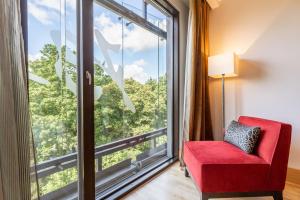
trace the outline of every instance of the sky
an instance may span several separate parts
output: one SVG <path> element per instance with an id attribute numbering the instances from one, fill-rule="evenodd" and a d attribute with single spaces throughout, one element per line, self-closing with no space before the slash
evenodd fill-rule
<path id="1" fill-rule="evenodd" d="M 142 83 L 151 78 L 157 79 L 158 73 L 163 76 L 166 72 L 166 41 L 133 23 L 129 23 L 129 21 L 106 9 L 98 4 L 94 3 L 94 29 L 100 31 L 106 41 L 118 48 L 114 51 L 109 50 L 108 53 L 112 61 L 115 71 L 120 67 L 124 66 L 124 78 L 132 78 Z M 41 56 L 40 51 L 44 45 L 50 43 L 60 45 L 65 45 L 71 50 L 76 50 L 76 0 L 28 0 L 28 35 L 29 59 L 33 60 L 37 59 Z M 151 13 L 148 17 L 149 21 L 156 24 L 160 21 L 159 27 L 164 29 L 166 25 L 166 17 L 150 5 L 147 13 Z M 141 15 L 142 4 L 143 0 L 115 0 L 119 3 Z M 94 40 L 94 52 L 95 60 L 99 60 L 102 63 L 105 59 L 95 37 Z M 70 54 L 70 60 L 75 60 Z M 122 52 L 123 54 L 123 64 L 122 61 Z"/>

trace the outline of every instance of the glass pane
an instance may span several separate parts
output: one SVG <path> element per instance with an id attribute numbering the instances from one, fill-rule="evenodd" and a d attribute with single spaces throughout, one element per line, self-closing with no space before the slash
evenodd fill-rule
<path id="1" fill-rule="evenodd" d="M 144 0 L 114 0 L 118 3 L 126 8 L 130 10 L 136 14 L 142 17 L 144 17 L 143 10 L 144 4 Z"/>
<path id="2" fill-rule="evenodd" d="M 40 192 L 42 198 L 53 199 L 67 198 L 76 195 L 77 191 L 77 136 L 77 74 L 76 51 L 76 0 L 66 0 L 44 1 L 28 0 L 28 31 L 29 61 L 29 93 L 32 124 L 32 129 L 34 136 Z"/>
<path id="3" fill-rule="evenodd" d="M 150 4 L 148 4 L 147 7 L 147 20 L 156 26 L 165 31 L 167 31 L 167 16 L 165 15 L 159 10 Z"/>
<path id="4" fill-rule="evenodd" d="M 167 46 L 166 39 L 158 37 L 159 43 L 158 58 L 159 56 L 158 65 L 158 74 L 159 78 L 158 85 L 158 104 L 157 108 L 158 116 L 158 123 L 157 128 L 167 127 L 167 114 L 168 116 L 167 105 L 168 104 L 167 97 L 168 92 L 167 89 L 168 84 L 167 75 L 167 57 L 166 59 L 167 51 Z"/>
<path id="5" fill-rule="evenodd" d="M 167 151 L 167 127 L 168 123 L 167 118 L 168 113 L 167 104 L 168 91 L 167 90 L 167 45 L 166 40 L 143 28 L 143 26 L 134 23 L 108 9 L 103 7 L 95 2 L 94 7 L 94 83 L 95 91 L 101 91 L 95 97 L 95 139 L 96 143 L 95 150 L 96 157 L 95 161 L 96 165 L 95 173 L 96 177 L 96 190 L 98 194 L 111 187 L 116 187 L 119 182 L 124 181 L 129 177 L 134 176 L 148 167 L 162 159 L 166 159 Z"/>
<path id="6" fill-rule="evenodd" d="M 94 14 L 95 18 L 94 21 L 95 25 L 94 52 L 94 69 L 95 73 L 94 77 L 95 91 L 95 137 L 95 143 L 97 146 L 127 137 L 123 135 L 123 129 L 124 125 L 123 120 L 123 114 L 125 106 L 125 101 L 123 101 L 123 94 L 127 104 L 132 109 L 134 109 L 132 103 L 124 90 L 122 62 L 122 53 L 121 49 L 122 43 L 122 23 L 123 19 L 114 13 L 105 9 L 97 4 L 94 4 Z"/>
<path id="7" fill-rule="evenodd" d="M 159 64 L 158 66 L 159 58 L 159 37 L 152 33 L 133 23 L 127 22 L 126 30 L 133 35 L 131 36 L 123 38 L 124 42 L 124 71 L 125 87 L 132 95 L 137 97 L 134 104 L 137 108 L 135 113 L 126 112 L 126 118 L 132 121 L 128 125 L 132 135 L 138 135 L 158 129 L 158 84 Z"/>

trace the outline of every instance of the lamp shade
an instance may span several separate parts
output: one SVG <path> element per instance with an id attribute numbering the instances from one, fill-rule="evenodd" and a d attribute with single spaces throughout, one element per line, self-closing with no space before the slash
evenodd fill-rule
<path id="1" fill-rule="evenodd" d="M 208 59 L 208 74 L 210 77 L 217 78 L 222 78 L 223 74 L 225 78 L 226 77 L 230 77 L 237 76 L 236 67 L 236 57 L 234 53 L 225 53 L 227 54 L 223 54 L 212 56 L 211 55 Z"/>

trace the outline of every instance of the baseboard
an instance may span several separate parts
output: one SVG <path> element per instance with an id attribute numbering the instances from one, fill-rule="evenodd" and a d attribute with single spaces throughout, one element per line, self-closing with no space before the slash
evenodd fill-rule
<path id="1" fill-rule="evenodd" d="M 295 184 L 300 185 L 300 169 L 298 169 L 288 168 L 287 173 L 287 179 L 286 179 L 287 181 Z"/>

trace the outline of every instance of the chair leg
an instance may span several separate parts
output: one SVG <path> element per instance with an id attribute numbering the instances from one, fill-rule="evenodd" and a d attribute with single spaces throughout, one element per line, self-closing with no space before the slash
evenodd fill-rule
<path id="1" fill-rule="evenodd" d="M 274 192 L 273 195 L 273 199 L 276 200 L 283 200 L 283 196 L 282 191 L 277 191 L 279 192 Z"/>
<path id="2" fill-rule="evenodd" d="M 184 171 L 185 177 L 189 177 L 190 176 L 188 171 L 186 167 L 185 166 Z"/>
<path id="3" fill-rule="evenodd" d="M 202 191 L 200 200 L 209 200 L 209 196 L 205 193 L 203 193 Z"/>

